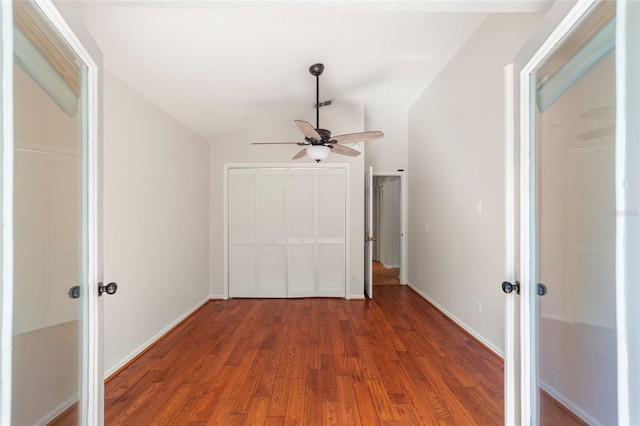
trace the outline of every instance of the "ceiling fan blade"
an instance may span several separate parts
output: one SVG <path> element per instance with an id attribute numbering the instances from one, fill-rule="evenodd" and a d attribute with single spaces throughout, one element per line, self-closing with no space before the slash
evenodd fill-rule
<path id="1" fill-rule="evenodd" d="M 297 160 L 295 159 L 299 159 L 305 156 L 306 154 L 306 149 L 303 149 L 297 153 L 292 159 Z"/>
<path id="2" fill-rule="evenodd" d="M 304 142 L 264 142 L 260 143 L 250 143 L 253 145 L 260 145 L 264 144 L 264 145 L 283 144 L 291 144 L 304 145 L 308 145 L 308 143 Z"/>
<path id="3" fill-rule="evenodd" d="M 331 146 L 330 144 L 333 153 L 335 153 L 349 156 L 354 157 L 360 155 L 360 152 L 346 146 L 336 144 L 332 144 Z"/>
<path id="4" fill-rule="evenodd" d="M 306 137 L 310 139 L 316 140 L 320 140 L 322 138 L 321 137 L 315 128 L 309 123 L 305 121 L 299 120 L 295 120 L 295 122 L 297 126 L 303 134 Z"/>
<path id="5" fill-rule="evenodd" d="M 616 106 L 607 107 L 597 108 L 591 109 L 581 114 L 578 118 L 585 119 L 597 119 L 601 118 L 606 119 L 606 118 L 611 119 L 615 119 L 616 111 Z"/>
<path id="6" fill-rule="evenodd" d="M 611 125 L 583 133 L 577 136 L 578 139 L 583 140 L 587 140 L 599 138 L 609 136 L 615 134 L 615 125 Z"/>
<path id="7" fill-rule="evenodd" d="M 339 135 L 331 138 L 331 140 L 339 144 L 359 142 L 369 140 L 381 138 L 385 135 L 380 131 L 367 131 L 369 132 L 364 132 L 348 134 Z"/>

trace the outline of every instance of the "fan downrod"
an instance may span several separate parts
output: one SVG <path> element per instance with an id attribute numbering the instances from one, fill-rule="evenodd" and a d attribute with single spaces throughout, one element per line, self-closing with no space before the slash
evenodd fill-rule
<path id="1" fill-rule="evenodd" d="M 310 74 L 317 77 L 318 76 L 322 74 L 324 70 L 324 65 L 321 63 L 317 63 L 311 66 L 310 66 L 309 70 Z"/>

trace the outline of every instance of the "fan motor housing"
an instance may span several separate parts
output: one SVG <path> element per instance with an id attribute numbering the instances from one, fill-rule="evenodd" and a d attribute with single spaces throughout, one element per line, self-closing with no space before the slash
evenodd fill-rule
<path id="1" fill-rule="evenodd" d="M 323 129 L 316 129 L 316 130 L 320 136 L 322 141 L 326 141 L 330 139 L 331 137 L 331 133 L 329 130 Z"/>

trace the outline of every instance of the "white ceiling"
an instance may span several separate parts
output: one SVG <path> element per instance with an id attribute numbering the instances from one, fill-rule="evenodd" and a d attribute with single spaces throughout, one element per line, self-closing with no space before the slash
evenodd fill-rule
<path id="1" fill-rule="evenodd" d="M 82 18 L 103 52 L 105 67 L 145 96 L 207 139 L 214 140 L 230 135 L 288 122 L 311 115 L 315 98 L 315 79 L 307 72 L 310 65 L 320 61 L 326 66 L 320 79 L 320 100 L 362 104 L 368 116 L 407 109 L 490 12 L 515 13 L 541 12 L 549 8 L 549 1 L 506 1 L 302 1 L 86 1 L 76 3 Z"/>

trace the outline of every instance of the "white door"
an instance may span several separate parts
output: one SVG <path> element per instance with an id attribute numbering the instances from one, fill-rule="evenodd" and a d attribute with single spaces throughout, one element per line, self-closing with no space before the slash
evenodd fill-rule
<path id="1" fill-rule="evenodd" d="M 345 218 L 346 214 L 345 183 L 346 179 L 345 170 L 340 168 L 330 169 L 320 169 L 316 171 L 317 181 L 317 296 L 326 297 L 346 297 L 346 235 Z"/>
<path id="2" fill-rule="evenodd" d="M 258 231 L 258 203 L 257 199 L 258 175 L 256 169 L 234 169 L 229 171 L 228 183 L 229 203 L 228 209 L 229 213 L 228 225 L 229 245 L 229 297 L 257 297 L 258 293 L 257 283 Z"/>
<path id="3" fill-rule="evenodd" d="M 374 242 L 373 232 L 373 167 L 369 167 L 365 180 L 365 293 L 370 300 L 373 296 L 373 276 L 372 272 L 373 250 L 373 240 Z"/>
<path id="4" fill-rule="evenodd" d="M 511 111 L 519 111 L 520 139 L 508 153 L 507 181 L 515 182 L 515 186 L 507 190 L 508 218 L 515 218 L 506 231 L 513 237 L 508 248 L 505 291 L 518 289 L 514 284 L 519 281 L 520 296 L 513 291 L 506 298 L 505 419 L 508 424 L 540 424 L 558 416 L 579 417 L 589 424 L 637 424 L 640 419 L 639 399 L 638 310 L 628 308 L 639 304 L 640 294 L 636 291 L 639 273 L 637 258 L 640 245 L 640 236 L 637 158 L 639 150 L 637 118 L 640 105 L 637 77 L 640 53 L 636 47 L 640 20 L 640 6 L 634 1 L 616 3 L 583 1 L 557 18 L 558 26 L 516 66 L 515 90 L 513 98 L 520 101 Z"/>
<path id="5" fill-rule="evenodd" d="M 2 182 L 3 249 L 2 254 L 2 401 L 0 424 L 45 424 L 57 418 L 71 424 L 100 424 L 103 420 L 103 372 L 100 363 L 100 310 L 98 284 L 101 278 L 99 203 L 100 126 L 99 51 L 90 41 L 81 42 L 58 9 L 49 1 L 21 2 L 2 2 Z"/>
<path id="6" fill-rule="evenodd" d="M 317 293 L 316 283 L 317 279 L 317 262 L 316 219 L 317 207 L 316 186 L 317 182 L 315 170 L 291 169 L 288 176 L 288 297 L 314 297 Z"/>
<path id="7" fill-rule="evenodd" d="M 287 219 L 286 214 L 286 187 L 287 173 L 285 169 L 278 168 L 276 169 L 260 169 L 258 173 L 258 238 L 257 275 L 258 297 L 283 298 L 287 296 L 287 262 L 286 253 L 287 249 L 286 238 Z"/>

